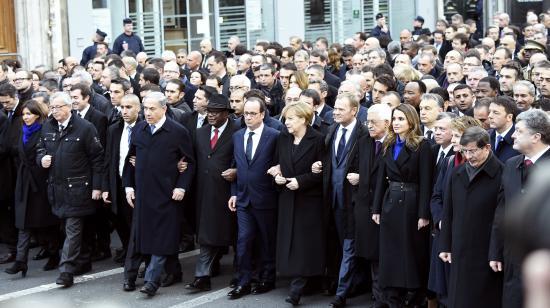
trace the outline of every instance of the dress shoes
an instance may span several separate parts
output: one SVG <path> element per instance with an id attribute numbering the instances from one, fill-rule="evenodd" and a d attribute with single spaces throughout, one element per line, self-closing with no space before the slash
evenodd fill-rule
<path id="1" fill-rule="evenodd" d="M 237 287 L 228 293 L 228 295 L 229 299 L 233 300 L 238 299 L 242 297 L 251 293 L 251 289 L 250 286 L 237 286 Z"/>
<path id="2" fill-rule="evenodd" d="M 182 273 L 178 273 L 180 274 L 167 274 L 164 278 L 161 283 L 161 287 L 168 287 L 176 283 L 182 282 Z"/>
<path id="3" fill-rule="evenodd" d="M 289 295 L 289 296 L 285 298 L 285 302 L 286 302 L 292 305 L 292 306 L 296 306 L 299 305 L 300 299 L 300 297 L 292 296 L 294 295 Z"/>
<path id="4" fill-rule="evenodd" d="M 49 257 L 50 257 L 50 255 L 49 251 L 43 248 L 31 259 L 36 260 L 40 260 L 45 259 Z"/>
<path id="5" fill-rule="evenodd" d="M 14 262 L 16 258 L 16 253 L 8 253 L 0 258 L 0 264 L 5 264 Z"/>
<path id="6" fill-rule="evenodd" d="M 335 308 L 339 308 L 344 307 L 346 306 L 346 302 L 345 298 L 339 296 L 335 296 L 334 300 L 331 302 L 329 306 Z"/>
<path id="7" fill-rule="evenodd" d="M 62 272 L 58 278 L 57 277 L 56 283 L 57 285 L 61 285 L 67 288 L 72 286 L 74 284 L 73 275 L 73 274 L 66 272 Z"/>
<path id="8" fill-rule="evenodd" d="M 110 249 L 108 250 L 102 250 L 104 251 L 99 250 L 92 254 L 91 258 L 92 262 L 95 262 L 107 259 L 112 257 L 112 255 Z"/>
<path id="9" fill-rule="evenodd" d="M 82 265 L 80 265 L 74 272 L 74 276 L 83 275 L 91 271 L 92 269 L 92 264 L 90 263 L 86 263 Z"/>
<path id="10" fill-rule="evenodd" d="M 148 283 L 145 284 L 140 290 L 141 293 L 145 293 L 146 294 L 150 297 L 154 296 L 156 294 L 157 290 L 157 289 L 153 284 L 148 282 Z"/>
<path id="11" fill-rule="evenodd" d="M 251 289 L 252 294 L 256 295 L 266 293 L 274 289 L 275 287 L 274 283 L 272 282 L 261 282 L 257 284 Z"/>
<path id="12" fill-rule="evenodd" d="M 206 291 L 210 291 L 211 289 L 211 285 L 210 278 L 208 277 L 202 277 L 198 278 L 194 278 L 196 279 L 191 283 L 188 284 L 184 287 L 188 290 L 198 292 Z"/>
<path id="13" fill-rule="evenodd" d="M 59 255 L 51 255 L 47 262 L 43 267 L 43 271 L 50 271 L 55 269 L 58 267 L 60 260 L 60 259 Z"/>
<path id="14" fill-rule="evenodd" d="M 124 291 L 129 292 L 134 291 L 136 288 L 135 281 L 133 280 L 125 279 L 123 283 L 123 289 Z"/>

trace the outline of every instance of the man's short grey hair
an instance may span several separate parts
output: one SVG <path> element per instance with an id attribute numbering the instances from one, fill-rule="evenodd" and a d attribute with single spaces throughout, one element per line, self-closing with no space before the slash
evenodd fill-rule
<path id="1" fill-rule="evenodd" d="M 115 66 L 109 66 L 104 69 L 107 70 L 112 80 L 120 78 L 120 73 L 119 69 Z"/>
<path id="2" fill-rule="evenodd" d="M 388 44 L 387 49 L 389 54 L 391 55 L 400 54 L 401 52 L 401 43 L 398 41 L 392 41 Z"/>
<path id="3" fill-rule="evenodd" d="M 520 80 L 515 83 L 513 87 L 513 91 L 516 92 L 516 89 L 519 87 L 523 86 L 527 88 L 530 95 L 534 97 L 535 97 L 536 93 L 535 87 L 534 86 L 531 82 L 524 80 Z"/>
<path id="4" fill-rule="evenodd" d="M 315 65 L 311 65 L 306 69 L 309 70 L 313 70 L 317 72 L 321 77 L 322 78 L 324 78 L 325 74 L 325 72 L 324 68 L 320 65 L 314 64 Z"/>
<path id="5" fill-rule="evenodd" d="M 383 49 L 379 47 L 375 47 L 368 50 L 367 54 L 369 54 L 373 52 L 376 52 L 380 58 L 385 59 L 386 59 L 386 53 Z"/>
<path id="6" fill-rule="evenodd" d="M 56 92 L 50 96 L 50 104 L 56 100 L 56 99 L 61 98 L 62 102 L 66 105 L 72 106 L 72 100 L 70 96 L 70 95 L 65 92 L 62 91 Z"/>
<path id="7" fill-rule="evenodd" d="M 550 116 L 546 112 L 539 109 L 530 109 L 519 114 L 516 119 L 516 123 L 522 121 L 531 134 L 539 133 L 541 136 L 542 142 L 547 145 L 550 144 Z"/>
<path id="8" fill-rule="evenodd" d="M 327 82 L 323 80 L 312 80 L 308 83 L 311 85 L 312 84 L 319 84 L 319 88 L 320 92 L 328 92 L 328 88 L 329 89 Z"/>
<path id="9" fill-rule="evenodd" d="M 470 69 L 469 74 L 475 73 L 479 73 L 480 74 L 484 77 L 486 77 L 488 76 L 488 72 L 485 70 L 483 66 L 475 66 Z"/>
<path id="10" fill-rule="evenodd" d="M 421 96 L 421 101 L 427 100 L 436 102 L 440 108 L 443 108 L 444 106 L 444 101 L 442 97 L 440 95 L 432 93 L 426 93 Z"/>
<path id="11" fill-rule="evenodd" d="M 443 113 L 439 113 L 436 119 L 436 121 L 442 120 L 445 119 L 449 119 L 451 120 L 457 118 L 458 116 L 457 114 L 450 112 L 441 112 Z"/>
<path id="12" fill-rule="evenodd" d="M 151 92 L 145 96 L 146 97 L 142 100 L 145 102 L 147 100 L 153 100 L 157 102 L 161 107 L 166 107 L 167 105 L 167 99 L 163 93 L 154 91 L 156 92 Z"/>
<path id="13" fill-rule="evenodd" d="M 419 57 L 420 59 L 424 58 L 428 58 L 431 64 L 434 65 L 436 64 L 436 57 L 430 52 L 422 52 Z"/>
<path id="14" fill-rule="evenodd" d="M 307 62 L 309 59 L 309 53 L 307 51 L 303 50 L 299 50 L 295 53 L 294 57 L 296 60 L 297 56 L 299 58 L 304 58 Z"/>
<path id="15" fill-rule="evenodd" d="M 367 117 L 368 120 L 368 115 L 372 113 L 377 113 L 382 120 L 386 120 L 391 121 L 392 110 L 390 106 L 386 104 L 375 104 L 368 108 Z"/>
<path id="16" fill-rule="evenodd" d="M 90 87 L 93 83 L 93 80 L 91 75 L 86 71 L 76 71 L 78 72 L 73 72 L 72 76 L 73 82 L 78 83 L 83 83 Z"/>
<path id="17" fill-rule="evenodd" d="M 342 87 L 344 85 L 348 85 L 348 84 L 353 86 L 356 93 L 361 93 L 361 86 L 356 82 L 349 80 L 344 80 L 346 81 L 342 81 L 340 87 Z"/>
<path id="18" fill-rule="evenodd" d="M 233 81 L 246 87 L 248 87 L 249 90 L 251 86 L 251 82 L 249 78 L 242 74 L 240 75 L 236 75 L 230 78 L 230 85 L 232 81 Z"/>

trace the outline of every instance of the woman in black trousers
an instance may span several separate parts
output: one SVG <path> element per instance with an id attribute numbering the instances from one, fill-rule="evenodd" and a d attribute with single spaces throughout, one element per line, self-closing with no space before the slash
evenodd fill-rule
<path id="1" fill-rule="evenodd" d="M 18 147 L 20 162 L 17 178 L 15 194 L 15 226 L 19 229 L 16 260 L 12 267 L 4 271 L 9 274 L 16 274 L 20 272 L 24 278 L 28 269 L 27 264 L 30 240 L 33 234 L 37 237 L 39 242 L 43 243 L 48 247 L 50 258 L 43 268 L 45 270 L 52 270 L 57 267 L 59 260 L 59 220 L 52 214 L 50 205 L 48 201 L 47 186 L 48 170 L 36 165 L 36 147 L 39 141 L 42 122 L 46 119 L 48 112 L 47 106 L 34 100 L 25 102 L 22 113 L 23 124 L 22 135 Z"/>
<path id="2" fill-rule="evenodd" d="M 285 301 L 296 306 L 299 301 L 309 277 L 320 276 L 324 273 L 325 263 L 325 213 L 322 196 L 322 173 L 314 174 L 311 170 L 311 165 L 322 158 L 324 146 L 324 137 L 310 126 L 313 116 L 313 110 L 307 103 L 298 102 L 286 106 L 282 112 L 287 130 L 280 133 L 278 143 L 278 166 L 270 169 L 269 173 L 274 176 L 275 182 L 280 186 L 276 259 L 277 269 L 280 275 L 292 278 L 289 295 Z"/>
<path id="3" fill-rule="evenodd" d="M 433 157 L 429 142 L 423 138 L 420 132 L 420 122 L 417 112 L 411 105 L 403 104 L 393 110 L 391 128 L 383 144 L 383 156 L 380 162 L 373 208 L 373 220 L 380 225 L 379 283 L 383 290 L 384 302 L 391 307 L 413 306 L 421 304 L 424 300 L 425 290 L 427 283 L 429 264 L 429 238 L 430 200 L 432 188 L 433 166 Z"/>

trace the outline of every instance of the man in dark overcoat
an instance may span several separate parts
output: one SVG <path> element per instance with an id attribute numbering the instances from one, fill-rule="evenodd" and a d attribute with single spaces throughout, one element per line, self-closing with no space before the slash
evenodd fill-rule
<path id="1" fill-rule="evenodd" d="M 143 99 L 143 110 L 146 121 L 138 123 L 133 127 L 128 157 L 135 156 L 135 168 L 126 162 L 122 180 L 126 191 L 126 199 L 130 205 L 134 205 L 134 221 L 135 227 L 134 238 L 136 251 L 145 254 L 150 254 L 151 258 L 145 277 L 146 283 L 139 291 L 153 297 L 161 284 L 161 277 L 168 256 L 177 255 L 179 248 L 183 208 L 182 201 L 186 192 L 190 187 L 195 168 L 195 163 L 191 138 L 187 130 L 181 125 L 166 117 L 167 100 L 163 94 L 158 92 L 151 92 Z M 187 170 L 180 174 L 176 167 L 178 162 L 182 158 L 188 162 Z"/>
<path id="2" fill-rule="evenodd" d="M 229 119 L 229 114 L 233 112 L 226 96 L 215 94 L 210 97 L 207 107 L 207 119 L 209 124 L 197 129 L 195 141 L 195 150 L 197 162 L 196 191 L 197 233 L 200 252 L 195 271 L 195 280 L 186 286 L 187 289 L 195 291 L 206 291 L 211 289 L 210 280 L 215 264 L 221 257 L 225 248 L 235 243 L 236 229 L 236 215 L 229 210 L 226 205 L 231 193 L 231 183 L 234 179 L 235 171 L 232 167 L 233 157 L 233 143 L 232 136 L 234 132 L 240 128 L 233 120 Z"/>
<path id="3" fill-rule="evenodd" d="M 503 171 L 498 206 L 495 213 L 491 236 L 491 242 L 489 259 L 491 268 L 496 272 L 504 272 L 504 283 L 502 303 L 505 308 L 519 308 L 523 306 L 522 266 L 520 257 L 513 254 L 512 246 L 503 232 L 503 219 L 514 206 L 519 198 L 524 195 L 528 177 L 537 168 L 539 164 L 550 159 L 550 118 L 544 111 L 532 109 L 521 113 L 516 120 L 515 130 L 512 136 L 514 142 L 513 146 L 520 154 L 507 160 Z"/>
<path id="4" fill-rule="evenodd" d="M 462 136 L 460 143 L 467 162 L 453 170 L 444 202 L 444 211 L 440 239 L 440 252 L 439 256 L 443 261 L 451 263 L 451 269 L 448 287 L 448 307 L 501 307 L 502 285 L 502 275 L 492 271 L 488 264 L 490 238 L 494 215 L 498 200 L 498 193 L 500 188 L 503 165 L 498 158 L 491 150 L 490 136 L 483 128 L 475 126 L 467 129 Z"/>

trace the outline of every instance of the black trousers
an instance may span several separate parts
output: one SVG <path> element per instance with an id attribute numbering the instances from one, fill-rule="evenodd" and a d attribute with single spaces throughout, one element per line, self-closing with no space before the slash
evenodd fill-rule
<path id="1" fill-rule="evenodd" d="M 59 226 L 53 226 L 51 227 L 38 228 L 28 229 L 23 229 L 19 230 L 18 236 L 17 249 L 17 253 L 16 260 L 22 262 L 27 263 L 31 236 L 35 236 L 40 244 L 49 252 L 50 256 L 58 255 L 60 247 L 61 240 L 59 232 Z"/>
<path id="2" fill-rule="evenodd" d="M 111 214 L 112 220 L 114 224 L 114 227 L 121 241 L 124 250 L 127 250 L 131 231 L 133 209 L 126 200 L 126 196 L 124 188 L 121 181 L 120 177 L 117 177 L 117 188 L 116 195 L 117 204 L 112 206 L 116 209 L 116 213 Z"/>
<path id="3" fill-rule="evenodd" d="M 214 246 L 204 245 L 200 245 L 200 252 L 199 257 L 197 261 L 195 272 L 195 277 L 201 277 L 212 276 L 212 268 L 214 263 L 219 262 L 226 247 Z"/>
<path id="4" fill-rule="evenodd" d="M 65 238 L 61 255 L 61 259 L 59 269 L 62 272 L 66 272 L 73 273 L 86 264 L 91 263 L 91 254 L 89 249 L 89 245 L 85 242 L 88 237 L 85 233 L 90 232 L 85 229 L 85 217 L 69 217 L 64 220 Z"/>
<path id="5" fill-rule="evenodd" d="M 137 279 L 139 268 L 142 262 L 148 264 L 151 256 L 149 255 L 143 255 L 136 251 L 135 244 L 135 227 L 132 223 L 131 229 L 126 256 L 124 267 L 124 279 L 134 281 Z"/>

